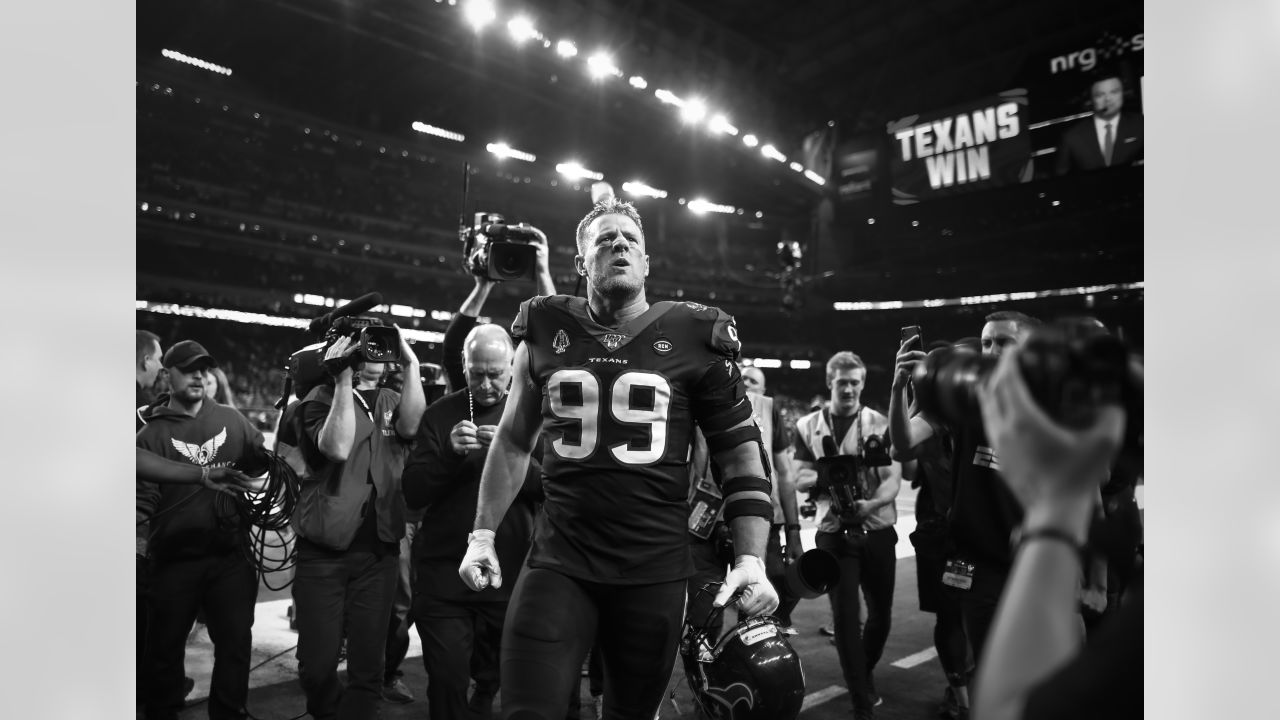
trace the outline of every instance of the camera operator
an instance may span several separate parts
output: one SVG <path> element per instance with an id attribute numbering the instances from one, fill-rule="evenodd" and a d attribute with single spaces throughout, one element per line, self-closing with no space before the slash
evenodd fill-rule
<path id="1" fill-rule="evenodd" d="M 254 612 L 258 587 L 256 567 L 247 559 L 248 528 L 227 497 L 207 486 L 193 488 L 186 484 L 138 482 L 138 508 L 149 520 L 149 611 L 146 653 L 147 679 L 145 710 L 148 720 L 176 720 L 184 699 L 184 657 L 187 637 L 199 611 L 203 609 L 214 649 L 214 669 L 209 698 L 209 717 L 216 719 L 245 717 Z M 164 354 L 162 363 L 169 377 L 171 392 L 164 403 L 151 406 L 138 416 L 145 424 L 136 435 L 136 447 L 173 461 L 199 466 L 206 481 L 213 467 L 234 464 L 248 475 L 258 475 L 268 468 L 262 435 L 241 413 L 205 398 L 204 376 L 218 362 L 196 341 L 178 341 Z M 143 471 L 153 470 L 144 459 Z"/>
<path id="2" fill-rule="evenodd" d="M 297 618 L 299 675 L 307 700 L 307 711 L 316 719 L 377 717 L 383 679 L 384 655 L 397 576 L 399 545 L 405 527 L 400 475 L 425 407 L 417 357 L 401 335 L 398 360 L 404 368 L 403 394 L 384 388 L 353 388 L 353 374 L 372 375 L 363 357 L 352 357 L 362 344 L 347 334 L 338 334 L 324 352 L 324 366 L 332 379 L 311 389 L 296 410 L 306 471 L 293 524 L 298 537 L 293 595 Z M 336 674 L 343 636 L 347 639 L 347 684 L 344 692 Z"/>
<path id="3" fill-rule="evenodd" d="M 977 391 L 986 430 L 1001 460 L 1002 478 L 1026 512 L 1016 537 L 1017 547 L 1005 594 L 1000 601 L 985 656 L 977 677 L 975 715 L 985 720 L 1002 720 L 1071 717 L 1106 718 L 1135 718 L 1143 715 L 1143 600 L 1139 589 L 1081 650 L 1077 599 L 1081 581 L 1083 548 L 1095 512 L 1097 493 L 1120 446 L 1128 422 L 1134 421 L 1118 405 L 1100 404 L 1093 422 L 1084 429 L 1070 429 L 1056 422 L 1036 403 L 1021 373 L 1016 350 L 1001 358 L 988 383 Z"/>
<path id="4" fill-rule="evenodd" d="M 802 417 L 796 422 L 795 457 L 798 468 L 819 472 L 819 482 L 829 484 L 832 506 L 820 522 L 816 538 L 817 547 L 832 553 L 839 563 L 840 577 L 832 593 L 835 640 L 845 680 L 852 696 L 855 718 L 874 718 L 874 707 L 880 703 L 871 674 L 883 651 L 889 633 L 895 577 L 897 532 L 894 528 L 897 516 L 894 502 L 901 485 L 901 466 L 890 458 L 880 443 L 889 426 L 884 415 L 859 403 L 867 371 L 858 355 L 844 350 L 832 356 L 826 364 L 826 380 L 831 393 L 829 409 L 817 410 Z M 852 459 L 855 470 L 847 471 L 857 499 L 849 507 L 841 499 L 842 494 L 823 460 L 838 457 Z M 866 594 L 867 607 L 865 633 L 860 625 L 860 590 Z"/>
<path id="5" fill-rule="evenodd" d="M 953 498 L 948 527 L 947 557 L 943 570 L 943 584 L 959 596 L 964 629 L 976 664 L 979 660 L 1012 559 L 1008 547 L 1009 532 L 1022 520 L 1021 508 L 998 479 L 999 462 L 984 433 L 980 416 L 947 428 L 938 420 L 921 413 L 909 418 L 907 391 L 912 372 L 927 355 L 921 350 L 907 350 L 918 338 L 907 338 L 898 350 L 890 397 L 889 420 L 893 446 L 903 453 L 913 453 L 917 447 L 944 431 L 953 439 Z M 996 357 L 1022 343 L 1040 321 L 1019 312 L 1001 311 L 988 315 L 981 333 L 982 354 Z"/>

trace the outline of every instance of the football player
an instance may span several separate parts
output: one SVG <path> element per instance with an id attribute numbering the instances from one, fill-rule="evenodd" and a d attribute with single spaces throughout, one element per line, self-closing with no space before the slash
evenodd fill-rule
<path id="1" fill-rule="evenodd" d="M 510 602 L 501 651 L 503 718 L 563 718 L 569 692 L 593 643 L 600 647 L 605 673 L 604 718 L 650 720 L 658 709 L 674 663 L 681 627 L 687 577 L 692 573 L 687 536 L 688 459 L 695 422 L 703 431 L 723 474 L 724 515 L 733 530 L 736 559 L 714 601 L 720 607 L 739 595 L 739 610 L 749 616 L 770 613 L 779 602 L 762 563 L 772 512 L 768 467 L 736 360 L 741 348 L 732 318 L 718 309 L 690 302 L 647 302 L 644 287 L 649 268 L 640 216 L 631 205 L 608 198 L 594 206 L 577 227 L 576 271 L 587 279 L 587 297 L 539 296 L 522 303 L 511 332 L 518 341 L 511 392 L 483 471 L 477 513 L 459 574 L 474 591 L 499 586 L 504 578 L 493 548 L 494 532 L 520 486 L 535 440 L 544 432 L 544 506 L 536 520 L 532 546 Z"/>

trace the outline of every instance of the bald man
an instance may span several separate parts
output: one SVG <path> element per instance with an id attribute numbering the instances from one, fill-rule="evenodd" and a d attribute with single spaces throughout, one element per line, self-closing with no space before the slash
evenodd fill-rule
<path id="1" fill-rule="evenodd" d="M 468 718 L 469 661 L 477 632 L 500 638 L 513 583 L 476 593 L 466 588 L 456 571 L 465 553 L 478 496 L 480 476 L 496 426 L 505 408 L 512 372 L 513 345 L 506 331 L 498 325 L 486 324 L 472 328 L 463 342 L 463 365 L 466 387 L 447 395 L 429 407 L 424 416 L 416 446 L 407 463 L 401 482 L 409 509 L 426 508 L 413 550 L 416 574 L 413 614 L 422 642 L 424 664 L 427 670 L 429 715 L 442 720 Z M 496 547 L 502 565 L 518 573 L 528 551 L 535 505 L 540 496 L 541 463 L 534 457 L 525 476 L 524 486 L 497 530 Z M 495 688 L 478 686 L 473 703 L 480 716 L 487 716 Z"/>

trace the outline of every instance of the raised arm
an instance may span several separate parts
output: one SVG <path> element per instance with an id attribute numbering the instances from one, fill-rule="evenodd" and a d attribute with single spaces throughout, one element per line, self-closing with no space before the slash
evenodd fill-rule
<path id="1" fill-rule="evenodd" d="M 416 437 L 421 420 L 426 408 L 426 402 L 421 380 L 419 362 L 410 344 L 402 336 L 400 365 L 404 370 L 404 380 L 398 407 L 398 416 L 396 420 L 396 430 L 400 437 L 406 440 L 410 440 Z"/>
<path id="2" fill-rule="evenodd" d="M 332 462 L 341 463 L 347 460 L 354 445 L 355 425 L 353 393 L 351 389 L 353 372 L 348 362 L 336 376 L 332 401 L 327 416 L 316 437 L 317 448 L 325 458 Z M 349 357 L 356 348 L 349 337 L 343 336 L 338 338 L 325 354 L 325 362 Z"/>
<path id="3" fill-rule="evenodd" d="M 908 346 L 920 339 L 917 335 L 904 340 L 895 359 L 895 372 L 891 388 L 888 419 L 891 441 L 891 456 L 896 460 L 909 459 L 914 456 L 914 449 L 933 435 L 934 431 L 932 426 L 920 416 L 910 417 L 907 391 L 911 375 L 917 365 L 925 359 L 926 354 L 918 350 L 907 350 Z"/>

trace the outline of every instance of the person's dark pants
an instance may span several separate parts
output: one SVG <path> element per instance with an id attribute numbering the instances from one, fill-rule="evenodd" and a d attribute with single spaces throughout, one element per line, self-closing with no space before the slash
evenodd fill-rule
<path id="1" fill-rule="evenodd" d="M 881 657 L 891 627 L 891 614 L 895 577 L 897 532 L 891 527 L 862 533 L 856 530 L 838 533 L 817 532 L 816 546 L 832 553 L 838 562 L 840 577 L 831 594 L 836 645 L 844 677 L 852 695 L 855 708 L 871 708 L 869 676 Z M 866 596 L 867 608 L 865 630 L 860 625 L 862 593 Z"/>
<path id="2" fill-rule="evenodd" d="M 945 569 L 945 552 L 944 548 L 945 526 L 927 528 L 920 523 L 910 537 L 916 551 L 916 569 L 919 604 L 921 611 L 935 614 L 933 637 L 939 660 L 949 684 L 957 687 L 968 685 L 970 664 L 968 642 L 965 636 L 959 598 L 949 591 L 942 581 L 942 576 Z"/>
<path id="3" fill-rule="evenodd" d="M 502 717 L 506 720 L 554 720 L 564 717 L 571 691 L 580 677 L 583 660 L 597 641 L 602 658 L 604 679 L 604 714 L 611 720 L 652 720 L 663 699 L 675 660 L 681 627 L 686 583 L 684 579 L 648 585 L 606 585 L 573 579 L 551 570 L 526 567 L 515 585 L 506 620 L 502 643 Z"/>
<path id="4" fill-rule="evenodd" d="M 410 628 L 415 624 L 412 611 L 413 603 L 414 569 L 411 554 L 411 547 L 419 524 L 406 522 L 405 527 L 405 537 L 401 539 L 396 582 L 385 650 L 384 675 L 384 684 L 389 684 L 404 673 L 399 669 L 410 647 Z"/>
<path id="5" fill-rule="evenodd" d="M 227 553 L 192 559 L 152 560 L 149 569 L 150 612 L 148 622 L 149 685 L 146 704 L 146 717 L 150 720 L 175 720 L 183 706 L 184 663 L 187 638 L 199 610 L 203 609 L 210 638 L 214 646 L 214 660 L 207 714 L 213 720 L 244 717 L 252 643 L 252 629 L 258 586 L 256 570 L 237 549 Z"/>
<path id="6" fill-rule="evenodd" d="M 147 689 L 146 679 L 149 674 L 149 667 L 146 654 L 147 625 L 149 613 L 148 590 L 148 561 L 143 555 L 136 555 L 136 593 L 135 597 L 136 607 L 136 631 L 135 696 L 141 705 L 145 700 Z"/>
<path id="7" fill-rule="evenodd" d="M 299 550 L 293 585 L 293 595 L 298 635 L 297 655 L 299 678 L 306 697 L 306 710 L 316 720 L 362 720 L 377 718 L 383 674 L 385 646 L 397 576 L 398 556 L 355 550 L 335 556 L 322 555 L 303 546 Z M 347 642 L 347 685 L 344 692 L 339 682 L 337 670 L 344 629 Z"/>
<path id="8" fill-rule="evenodd" d="M 467 694 L 471 677 L 471 663 L 462 660 L 471 657 L 476 637 L 494 631 L 501 632 L 507 606 L 506 602 L 454 602 L 420 594 L 415 597 L 413 612 L 422 643 L 423 661 L 428 678 L 427 693 L 429 717 L 435 720 L 467 720 L 469 715 Z M 477 695 L 491 701 L 498 688 L 498 677 L 493 677 L 493 686 L 477 687 Z"/>
<path id="9" fill-rule="evenodd" d="M 712 608 L 713 601 L 733 561 L 733 548 L 729 538 L 730 528 L 723 523 L 717 521 L 709 537 L 705 540 L 691 534 L 688 539 L 695 573 L 687 580 L 687 594 L 686 611 L 689 622 L 700 627 L 705 623 Z M 723 617 L 719 617 L 711 624 L 717 639 L 723 628 Z M 705 591 L 700 590 L 709 583 L 714 584 Z"/>
<path id="10" fill-rule="evenodd" d="M 791 614 L 801 598 L 788 592 L 785 580 L 786 576 L 787 563 L 784 554 L 781 540 L 783 525 L 773 524 L 770 530 L 767 543 L 765 561 L 767 578 L 777 592 L 779 599 L 778 608 L 771 614 L 779 620 L 781 625 L 788 626 L 792 625 Z"/>
<path id="11" fill-rule="evenodd" d="M 971 589 L 965 590 L 952 589 L 952 594 L 959 598 L 964 631 L 969 643 L 975 667 L 981 662 L 982 656 L 1008 574 L 1008 569 L 982 565 L 976 565 Z"/>

